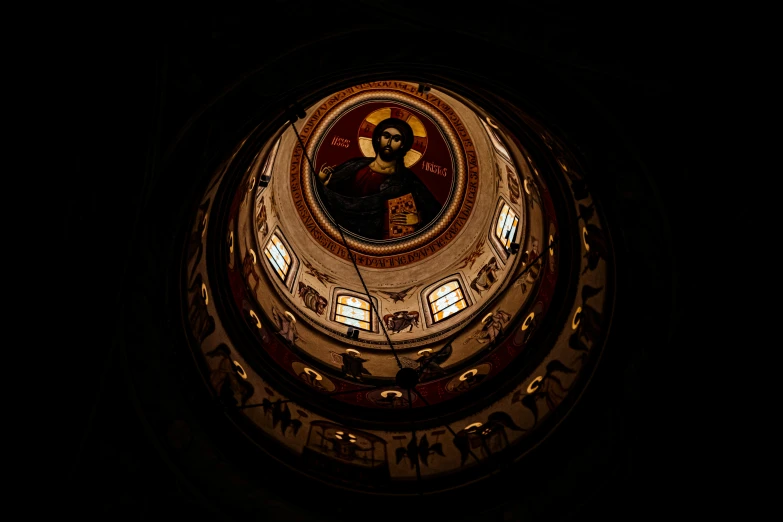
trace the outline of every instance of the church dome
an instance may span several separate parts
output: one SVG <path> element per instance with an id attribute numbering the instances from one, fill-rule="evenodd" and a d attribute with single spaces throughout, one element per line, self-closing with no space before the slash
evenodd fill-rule
<path id="1" fill-rule="evenodd" d="M 522 458 L 555 428 L 577 401 L 594 372 L 609 331 L 614 303 L 614 253 L 602 207 L 590 190 L 579 155 L 538 117 L 488 94 L 477 94 L 442 76 L 433 84 L 398 76 L 314 89 L 277 119 L 259 117 L 213 173 L 193 211 L 181 263 L 182 315 L 196 366 L 206 386 L 235 425 L 263 451 L 308 477 L 334 487 L 394 496 L 448 490 L 481 479 Z"/>

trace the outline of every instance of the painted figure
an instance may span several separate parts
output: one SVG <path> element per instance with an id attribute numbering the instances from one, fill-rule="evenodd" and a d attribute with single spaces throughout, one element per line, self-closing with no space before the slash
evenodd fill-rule
<path id="1" fill-rule="evenodd" d="M 337 281 L 331 276 L 325 273 L 320 271 L 316 268 L 306 259 L 302 260 L 307 268 L 305 273 L 314 277 L 323 285 L 332 284 Z"/>
<path id="2" fill-rule="evenodd" d="M 363 363 L 368 361 L 368 359 L 362 358 L 358 351 L 350 349 L 343 353 L 330 352 L 332 359 L 336 364 L 341 364 L 341 369 L 344 376 L 352 378 L 361 381 L 363 375 L 371 376 L 370 372 L 364 368 Z"/>
<path id="3" fill-rule="evenodd" d="M 456 268 L 467 268 L 471 269 L 475 262 L 480 256 L 484 254 L 484 249 L 485 239 L 482 237 L 477 243 L 473 251 L 467 256 L 462 259 L 461 265 Z"/>
<path id="4" fill-rule="evenodd" d="M 600 259 L 608 259 L 610 250 L 607 239 L 601 229 L 594 225 L 588 223 L 583 234 L 583 240 L 588 250 L 583 256 L 587 261 L 582 273 L 583 274 L 596 269 Z"/>
<path id="5" fill-rule="evenodd" d="M 409 296 L 409 292 L 415 288 L 417 288 L 413 286 L 400 291 L 393 292 L 383 291 L 379 291 L 388 296 L 395 303 L 399 301 L 403 301 Z"/>
<path id="6" fill-rule="evenodd" d="M 497 411 L 490 413 L 485 423 L 476 423 L 459 431 L 453 439 L 453 443 L 461 453 L 461 465 L 465 464 L 474 449 L 478 450 L 485 459 L 509 445 L 509 440 L 506 432 L 506 428 L 516 431 L 525 431 L 515 423 L 509 414 L 503 411 Z"/>
<path id="7" fill-rule="evenodd" d="M 474 332 L 465 339 L 464 343 L 475 340 L 482 344 L 490 343 L 494 341 L 502 331 L 503 326 L 512 318 L 509 313 L 499 309 L 482 321 L 482 327 Z"/>
<path id="8" fill-rule="evenodd" d="M 387 329 L 394 333 L 398 333 L 407 328 L 409 328 L 408 332 L 412 332 L 413 327 L 419 325 L 419 311 L 398 311 L 391 314 L 387 314 L 383 316 L 383 321 Z"/>
<path id="9" fill-rule="evenodd" d="M 300 298 L 302 299 L 305 306 L 313 311 L 318 315 L 323 315 L 327 305 L 327 300 L 323 297 L 313 288 L 299 281 L 298 286 L 298 293 Z"/>
<path id="10" fill-rule="evenodd" d="M 452 342 L 449 342 L 437 351 L 427 350 L 422 350 L 416 360 L 403 356 L 400 357 L 401 364 L 405 367 L 414 369 L 419 372 L 421 381 L 441 375 L 445 373 L 441 365 L 453 354 Z"/>
<path id="11" fill-rule="evenodd" d="M 408 123 L 398 118 L 387 118 L 379 123 L 373 131 L 372 145 L 376 154 L 374 158 L 353 158 L 335 167 L 323 167 L 318 174 L 318 190 L 329 212 L 339 224 L 348 230 L 369 239 L 392 239 L 410 234 L 429 224 L 442 207 L 422 181 L 404 165 L 404 157 L 414 143 L 413 131 Z"/>
<path id="12" fill-rule="evenodd" d="M 396 463 L 400 464 L 403 459 L 407 459 L 411 469 L 416 467 L 417 462 L 429 467 L 429 460 L 431 455 L 435 454 L 442 457 L 445 456 L 443 450 L 441 441 L 430 444 L 425 433 L 419 440 L 412 437 L 408 445 L 397 448 L 395 452 L 396 459 Z M 438 435 L 444 434 L 445 430 L 441 430 L 436 433 L 436 440 Z"/>
<path id="13" fill-rule="evenodd" d="M 242 377 L 237 367 L 232 360 L 229 347 L 225 343 L 221 343 L 218 347 L 206 353 L 207 356 L 218 361 L 217 367 L 211 370 L 210 377 L 210 382 L 224 404 L 236 406 L 238 404 L 245 405 L 255 392 L 254 388 L 252 384 Z M 235 398 L 239 396 L 239 401 Z"/>
<path id="14" fill-rule="evenodd" d="M 528 290 L 532 287 L 538 277 L 543 260 L 539 256 L 539 250 L 538 252 L 539 242 L 534 236 L 532 239 L 531 249 L 525 252 L 523 259 L 524 273 L 522 273 L 514 283 L 514 286 L 521 287 L 522 294 L 526 294 Z M 530 263 L 535 263 L 530 267 Z"/>
<path id="15" fill-rule="evenodd" d="M 193 262 L 190 277 L 192 279 L 201 259 L 203 252 L 203 237 L 205 232 L 208 219 L 208 215 L 207 211 L 211 200 L 208 200 L 199 206 L 196 219 L 198 224 L 195 231 L 192 232 L 188 242 L 187 251 L 187 259 Z"/>
<path id="16" fill-rule="evenodd" d="M 245 254 L 243 261 L 243 276 L 249 287 L 251 284 L 251 278 L 254 282 L 252 288 L 255 293 L 260 282 L 260 279 L 257 273 L 255 272 L 254 267 L 256 260 L 255 256 L 251 252 L 249 249 Z"/>
<path id="17" fill-rule="evenodd" d="M 273 429 L 279 425 L 282 434 L 285 436 L 290 427 L 294 436 L 296 436 L 303 423 L 297 419 L 293 419 L 289 408 L 288 404 L 279 399 L 273 402 L 265 397 L 262 402 L 265 416 L 271 416 Z"/>
<path id="18" fill-rule="evenodd" d="M 534 381 L 525 390 L 524 388 L 517 390 L 512 398 L 512 404 L 519 402 L 529 410 L 533 415 L 534 419 L 533 426 L 538 423 L 539 417 L 538 401 L 543 399 L 550 412 L 554 410 L 559 403 L 563 400 L 569 388 L 565 386 L 555 372 L 566 374 L 572 374 L 576 372 L 558 360 L 554 359 L 547 364 L 545 374 Z"/>
<path id="19" fill-rule="evenodd" d="M 193 284 L 189 290 L 193 293 L 189 304 L 188 315 L 189 321 L 194 335 L 198 342 L 202 342 L 215 331 L 215 320 L 209 313 L 204 292 L 201 274 L 197 274 Z"/>
<path id="20" fill-rule="evenodd" d="M 257 229 L 261 237 L 265 237 L 268 232 L 267 215 L 267 211 L 264 198 L 261 198 L 261 203 L 258 210 L 256 217 L 256 223 Z"/>
<path id="21" fill-rule="evenodd" d="M 299 341 L 299 337 L 296 325 L 296 320 L 292 314 L 288 313 L 283 313 L 274 306 L 272 308 L 272 314 L 273 320 L 278 328 L 278 330 L 282 337 L 295 346 L 298 339 Z"/>
<path id="22" fill-rule="evenodd" d="M 469 286 L 480 295 L 482 291 L 487 291 L 494 285 L 497 280 L 496 272 L 501 270 L 495 257 L 492 257 L 479 271 Z"/>

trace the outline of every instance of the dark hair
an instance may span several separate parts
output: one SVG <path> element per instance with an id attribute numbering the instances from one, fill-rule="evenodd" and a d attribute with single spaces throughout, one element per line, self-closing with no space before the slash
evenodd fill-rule
<path id="1" fill-rule="evenodd" d="M 403 120 L 396 118 L 387 118 L 378 123 L 373 132 L 372 140 L 373 150 L 377 153 L 380 147 L 380 138 L 382 133 L 389 128 L 395 128 L 401 133 L 403 140 L 402 146 L 398 151 L 398 159 L 401 159 L 405 154 L 413 146 L 414 136 L 413 131 L 410 125 Z"/>

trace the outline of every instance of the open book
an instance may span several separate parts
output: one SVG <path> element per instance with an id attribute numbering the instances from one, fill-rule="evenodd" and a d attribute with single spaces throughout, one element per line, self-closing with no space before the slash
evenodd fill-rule
<path id="1" fill-rule="evenodd" d="M 412 194 L 410 193 L 397 198 L 391 199 L 387 201 L 387 212 L 388 220 L 387 224 L 389 232 L 389 238 L 398 238 L 416 231 L 416 225 L 401 225 L 393 224 L 393 218 L 397 215 L 408 212 L 416 213 L 417 211 Z"/>

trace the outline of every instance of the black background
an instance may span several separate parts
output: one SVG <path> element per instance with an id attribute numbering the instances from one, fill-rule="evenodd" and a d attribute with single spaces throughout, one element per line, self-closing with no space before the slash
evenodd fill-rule
<path id="1" fill-rule="evenodd" d="M 468 5 L 401 2 L 385 4 L 276 1 L 252 11 L 221 13 L 195 9 L 163 15 L 139 9 L 113 13 L 98 20 L 68 12 L 51 48 L 51 97 L 59 108 L 51 135 L 63 147 L 49 185 L 58 205 L 55 221 L 59 273 L 68 274 L 73 295 L 60 316 L 62 332 L 81 333 L 79 346 L 52 351 L 64 384 L 57 386 L 57 417 L 47 444 L 56 455 L 46 479 L 65 497 L 57 509 L 92 519 L 129 520 L 246 518 L 246 509 L 223 502 L 220 491 L 203 491 L 165 457 L 166 451 L 144 427 L 144 416 L 128 389 L 121 352 L 128 319 L 120 313 L 131 292 L 125 281 L 157 267 L 135 265 L 133 250 L 152 219 L 146 209 L 156 193 L 167 191 L 166 162 L 183 133 L 202 111 L 215 106 L 246 78 L 262 102 L 283 92 L 292 77 L 324 75 L 317 52 L 345 58 L 346 68 L 362 66 L 352 46 L 369 46 L 380 61 L 394 62 L 412 48 L 421 48 L 422 63 L 460 63 L 467 70 L 496 67 L 495 78 L 550 112 L 566 134 L 576 136 L 582 154 L 608 172 L 605 181 L 597 180 L 617 227 L 621 278 L 628 295 L 647 303 L 634 322 L 618 323 L 606 357 L 583 401 L 543 450 L 533 483 L 504 492 L 505 498 L 466 498 L 463 516 L 476 520 L 567 520 L 589 516 L 623 520 L 698 513 L 706 508 L 693 496 L 704 475 L 703 447 L 691 429 L 698 419 L 696 400 L 687 398 L 691 368 L 681 369 L 686 358 L 695 348 L 701 295 L 692 279 L 696 210 L 702 204 L 697 186 L 708 181 L 700 166 L 701 102 L 707 38 L 698 13 L 671 6 L 596 7 L 528 6 L 514 1 Z M 316 491 L 306 491 L 295 508 L 280 499 L 254 511 L 256 518 L 266 520 L 326 519 L 317 514 L 326 500 Z M 261 79 L 249 73 L 272 59 L 315 41 L 306 61 L 277 61 Z M 370 519 L 384 512 L 383 501 L 343 509 Z M 230 141 L 237 129 L 221 129 L 218 117 L 212 135 Z M 410 513 L 413 520 L 438 516 L 434 514 Z M 491 59 L 477 49 L 498 49 Z M 192 190 L 183 186 L 180 207 Z"/>

